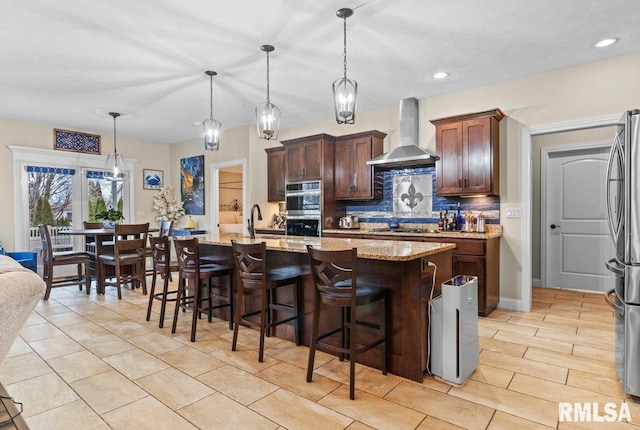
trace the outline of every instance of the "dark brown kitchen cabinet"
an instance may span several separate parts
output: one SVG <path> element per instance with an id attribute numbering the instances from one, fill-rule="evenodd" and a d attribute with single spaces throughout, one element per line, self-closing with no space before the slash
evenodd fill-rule
<path id="1" fill-rule="evenodd" d="M 268 163 L 268 202 L 279 202 L 285 200 L 284 194 L 285 184 L 285 148 L 283 147 L 266 148 Z"/>
<path id="2" fill-rule="evenodd" d="M 365 165 L 367 161 L 383 153 L 383 140 L 386 134 L 378 131 L 370 131 L 361 133 L 337 137 L 335 144 L 335 165 L 334 169 L 335 179 L 335 198 L 341 200 L 367 200 L 382 198 L 382 187 L 376 185 L 372 166 Z"/>
<path id="3" fill-rule="evenodd" d="M 499 122 L 505 115 L 499 108 L 487 111 L 444 118 L 430 121 L 436 126 L 436 151 L 440 158 L 436 163 L 436 191 L 438 195 L 452 195 L 456 196 L 480 194 L 499 195 Z"/>
<path id="4" fill-rule="evenodd" d="M 326 151 L 324 146 L 328 144 L 332 145 L 334 141 L 334 137 L 326 134 L 320 134 L 281 142 L 285 147 L 285 181 L 298 181 L 317 180 L 322 179 L 324 158 Z M 333 154 L 333 148 L 331 148 L 331 154 Z"/>

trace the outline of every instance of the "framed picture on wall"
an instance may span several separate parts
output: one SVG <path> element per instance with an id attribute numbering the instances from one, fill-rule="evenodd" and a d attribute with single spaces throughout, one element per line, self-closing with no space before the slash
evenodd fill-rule
<path id="1" fill-rule="evenodd" d="M 180 159 L 181 197 L 186 215 L 205 215 L 205 189 L 204 166 L 204 155 Z"/>
<path id="2" fill-rule="evenodd" d="M 57 150 L 77 152 L 91 154 L 100 155 L 101 152 L 100 141 L 101 136 L 97 135 L 67 130 L 58 129 L 54 129 L 54 149 Z"/>
<path id="3" fill-rule="evenodd" d="M 163 170 L 143 169 L 143 189 L 153 190 L 157 190 L 163 187 L 164 183 L 163 178 Z"/>

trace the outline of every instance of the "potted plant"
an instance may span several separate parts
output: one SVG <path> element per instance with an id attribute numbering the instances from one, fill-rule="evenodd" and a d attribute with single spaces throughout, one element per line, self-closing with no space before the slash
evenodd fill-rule
<path id="1" fill-rule="evenodd" d="M 122 211 L 117 209 L 110 208 L 106 210 L 95 214 L 95 219 L 99 221 L 102 220 L 104 228 L 112 228 L 119 222 L 124 219 Z"/>

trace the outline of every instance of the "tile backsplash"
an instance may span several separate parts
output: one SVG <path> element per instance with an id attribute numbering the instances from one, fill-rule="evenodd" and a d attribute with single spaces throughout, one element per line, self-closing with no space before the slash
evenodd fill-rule
<path id="1" fill-rule="evenodd" d="M 424 167 L 420 168 L 391 170 L 384 173 L 383 186 L 383 196 L 381 200 L 362 202 L 355 202 L 348 204 L 346 209 L 347 215 L 357 216 L 361 222 L 368 222 L 372 223 L 387 222 L 392 218 L 401 223 L 430 224 L 437 223 L 440 212 L 451 211 L 455 212 L 459 201 L 462 212 L 470 211 L 477 215 L 481 213 L 489 224 L 500 224 L 500 196 L 472 197 L 444 197 L 436 195 L 436 174 L 435 167 Z"/>

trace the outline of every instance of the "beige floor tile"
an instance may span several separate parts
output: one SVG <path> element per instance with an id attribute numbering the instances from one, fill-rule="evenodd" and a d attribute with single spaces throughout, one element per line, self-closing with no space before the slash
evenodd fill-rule
<path id="1" fill-rule="evenodd" d="M 8 357 L 0 363 L 0 380 L 5 386 L 16 382 L 53 372 L 51 368 L 47 364 L 39 355 L 34 352 Z"/>
<path id="2" fill-rule="evenodd" d="M 257 373 L 257 376 L 301 396 L 313 401 L 317 401 L 332 391 L 339 387 L 341 383 L 317 374 L 314 375 L 312 383 L 306 382 L 306 370 L 292 364 L 286 362 L 282 362 Z"/>
<path id="3" fill-rule="evenodd" d="M 75 340 L 80 341 L 110 334 L 111 333 L 93 322 L 87 320 L 85 322 L 78 324 L 61 327 L 61 330 L 66 334 Z"/>
<path id="4" fill-rule="evenodd" d="M 459 398 L 455 397 L 413 384 L 403 382 L 397 386 L 394 390 L 385 397 L 385 399 L 414 410 L 466 429 L 485 429 L 494 413 L 494 409 Z"/>
<path id="5" fill-rule="evenodd" d="M 258 360 L 258 354 L 257 350 L 245 350 L 231 351 L 229 347 L 228 351 L 219 349 L 211 352 L 212 356 L 235 366 L 249 373 L 256 373 L 279 362 L 280 361 L 269 356 L 265 353 L 263 362 L 261 364 Z"/>
<path id="6" fill-rule="evenodd" d="M 225 429 L 228 430 L 244 430 L 248 429 L 257 430 L 270 430 L 278 428 L 278 424 L 268 419 L 265 414 L 257 413 L 219 393 L 215 393 L 176 412 L 200 429 L 205 430 Z M 289 408 L 289 413 L 296 413 L 297 405 L 296 408 Z"/>
<path id="7" fill-rule="evenodd" d="M 104 414 L 103 417 L 110 427 L 115 430 L 143 429 L 150 429 L 195 430 L 195 427 L 178 414 L 156 399 L 149 396 L 136 401 Z"/>
<path id="8" fill-rule="evenodd" d="M 557 403 L 552 402 L 491 385 L 477 382 L 469 379 L 462 388 L 452 388 L 448 395 L 459 397 L 478 404 L 548 426 L 555 427 L 557 422 L 558 408 Z"/>
<path id="9" fill-rule="evenodd" d="M 278 359 L 289 363 L 306 370 L 308 364 L 309 352 L 309 347 L 294 347 L 288 342 L 281 342 L 277 344 L 265 349 L 265 354 Z M 314 367 L 319 367 L 336 357 L 332 355 L 321 351 L 316 351 Z"/>
<path id="10" fill-rule="evenodd" d="M 85 315 L 85 318 L 95 323 L 103 326 L 107 326 L 110 324 L 114 324 L 118 322 L 123 322 L 128 320 L 127 318 L 115 312 L 101 306 L 99 306 L 98 310 L 89 314 Z"/>
<path id="11" fill-rule="evenodd" d="M 54 373 L 49 373 L 35 377 L 6 386 L 7 392 L 15 399 L 23 403 L 24 405 L 23 417 L 27 418 L 58 407 L 77 400 L 78 396 L 59 376 Z"/>
<path id="12" fill-rule="evenodd" d="M 458 430 L 463 428 L 454 425 L 430 416 L 427 416 L 417 428 L 416 426 L 416 430 Z"/>
<path id="13" fill-rule="evenodd" d="M 62 313 L 48 316 L 47 315 L 46 319 L 53 324 L 60 328 L 71 325 L 87 322 L 88 320 L 82 316 L 74 312 L 70 311 Z"/>
<path id="14" fill-rule="evenodd" d="M 124 339 L 128 339 L 150 333 L 152 332 L 151 329 L 147 328 L 141 324 L 128 320 L 113 323 L 109 323 L 105 328 L 115 334 Z"/>
<path id="15" fill-rule="evenodd" d="M 287 428 L 294 429 L 317 428 L 320 423 L 323 429 L 343 429 L 352 423 L 353 419 L 350 418 L 318 403 L 313 402 L 283 389 L 280 389 L 252 404 L 249 408 Z M 346 399 L 348 401 L 348 391 Z M 295 404 L 295 408 L 290 406 Z"/>
<path id="16" fill-rule="evenodd" d="M 471 375 L 470 378 L 479 382 L 483 382 L 505 388 L 507 387 L 514 375 L 514 372 L 483 364 L 479 364 L 476 369 Z"/>
<path id="17" fill-rule="evenodd" d="M 356 395 L 353 401 L 349 399 L 349 387 L 344 385 L 339 388 L 320 400 L 318 403 L 344 415 L 355 419 L 374 428 L 413 429 L 419 425 L 425 417 L 425 414 L 416 411 L 410 408 L 380 397 L 369 394 L 356 389 Z"/>
<path id="18" fill-rule="evenodd" d="M 572 352 L 572 355 L 582 357 L 592 358 L 598 360 L 610 363 L 615 361 L 615 355 L 614 351 L 610 349 L 596 348 L 580 345 L 575 345 Z"/>
<path id="19" fill-rule="evenodd" d="M 264 397 L 278 389 L 279 387 L 259 377 L 230 365 L 225 365 L 199 376 L 197 379 L 230 398 L 244 405 L 248 405 Z"/>
<path id="20" fill-rule="evenodd" d="M 197 333 L 196 342 L 190 342 L 190 327 L 182 331 L 177 330 L 176 334 L 172 335 L 172 339 L 176 340 L 186 345 L 189 345 L 205 353 L 212 353 L 219 350 L 227 351 L 231 351 L 231 342 L 226 339 L 221 338 L 215 334 L 206 332 Z M 256 361 L 257 359 L 257 352 L 256 354 Z"/>
<path id="21" fill-rule="evenodd" d="M 157 399 L 174 411 L 214 393 L 213 389 L 176 369 L 169 368 L 138 379 L 135 382 Z"/>
<path id="22" fill-rule="evenodd" d="M 146 352 L 136 348 L 103 358 L 103 360 L 109 364 L 115 369 L 122 373 L 127 378 L 134 380 L 168 368 L 168 364 Z"/>
<path id="23" fill-rule="evenodd" d="M 573 345 L 565 342 L 541 338 L 536 336 L 514 336 L 507 332 L 499 331 L 494 337 L 494 339 L 518 344 L 528 346 L 532 346 L 564 353 L 571 354 Z"/>
<path id="24" fill-rule="evenodd" d="M 20 332 L 20 336 L 27 342 L 29 343 L 58 336 L 62 336 L 65 334 L 51 323 L 45 322 L 47 323 L 33 325 L 24 327 Z"/>
<path id="25" fill-rule="evenodd" d="M 134 345 L 112 334 L 102 336 L 94 337 L 79 341 L 81 344 L 96 355 L 102 358 L 131 350 L 136 348 Z"/>
<path id="26" fill-rule="evenodd" d="M 159 355 L 169 351 L 183 347 L 182 343 L 172 339 L 162 334 L 152 332 L 154 333 L 147 333 L 143 335 L 134 337 L 128 339 L 131 343 L 137 346 L 141 349 L 155 355 Z"/>
<path id="27" fill-rule="evenodd" d="M 595 430 L 593 429 L 602 430 L 637 430 L 638 426 L 634 425 L 633 423 L 629 424 L 624 422 L 560 422 L 558 426 L 558 430 Z"/>
<path id="28" fill-rule="evenodd" d="M 609 402 L 620 399 L 615 399 L 609 396 L 578 388 L 548 381 L 537 378 L 524 375 L 516 374 L 508 388 L 513 391 L 550 401 L 555 403 L 566 402 L 568 398 L 573 402 L 585 403 L 590 402 L 598 402 L 603 404 Z"/>
<path id="29" fill-rule="evenodd" d="M 579 327 L 577 333 L 579 336 L 590 337 L 597 339 L 601 339 L 606 338 L 611 335 L 613 328 L 601 328 L 583 327 Z"/>
<path id="30" fill-rule="evenodd" d="M 91 408 L 101 415 L 105 413 L 116 409 L 147 396 L 148 394 L 133 382 L 128 379 L 116 371 L 110 371 L 71 383 L 70 385 L 87 403 Z"/>
<path id="31" fill-rule="evenodd" d="M 527 348 L 526 346 L 511 342 L 494 338 L 490 339 L 483 337 L 479 337 L 479 345 L 481 350 L 486 350 L 499 352 L 517 357 L 522 357 L 524 354 Z"/>
<path id="32" fill-rule="evenodd" d="M 18 335 L 12 345 L 7 354 L 7 358 L 19 355 L 28 353 L 33 352 L 32 348 Z"/>
<path id="33" fill-rule="evenodd" d="M 73 353 L 49 360 L 48 363 L 67 383 L 69 383 L 105 372 L 112 370 L 112 367 L 96 356 L 88 351 L 84 350 L 79 352 Z"/>
<path id="34" fill-rule="evenodd" d="M 545 316 L 545 321 L 563 324 L 576 325 L 574 326 L 585 328 L 594 328 L 599 329 L 610 330 L 614 328 L 615 322 L 614 318 L 612 316 L 609 321 L 605 322 L 601 321 L 591 321 L 587 319 L 583 319 L 579 317 L 569 318 L 565 316 L 561 315 L 554 315 L 553 314 Z M 585 315 L 585 313 L 581 313 L 580 315 Z"/>
<path id="35" fill-rule="evenodd" d="M 512 430 L 516 429 L 521 430 L 549 430 L 556 427 L 550 427 L 512 415 L 497 410 L 487 429 L 488 430 Z"/>
<path id="36" fill-rule="evenodd" d="M 47 360 L 51 359 L 72 353 L 82 351 L 85 349 L 83 346 L 70 337 L 65 335 L 63 336 L 58 336 L 51 338 L 41 340 L 34 342 L 30 342 L 30 346 L 43 358 Z"/>
<path id="37" fill-rule="evenodd" d="M 480 336 L 488 338 L 492 338 L 498 331 L 498 329 L 493 328 L 489 328 L 483 325 L 484 324 L 479 324 L 478 330 L 479 336 Z"/>
<path id="38" fill-rule="evenodd" d="M 121 301 L 110 303 L 105 305 L 106 308 L 121 315 L 133 312 L 138 312 L 144 310 L 146 316 L 146 302 L 144 309 L 137 305 L 126 301 Z"/>
<path id="39" fill-rule="evenodd" d="M 68 308 L 79 314 L 84 315 L 88 317 L 89 314 L 103 310 L 103 307 L 89 300 L 79 303 L 73 304 L 68 306 Z"/>
<path id="40" fill-rule="evenodd" d="M 414 383 L 420 386 L 444 393 L 448 392 L 452 386 L 448 383 L 433 375 L 428 374 L 424 376 L 422 383 L 406 380 L 403 379 L 403 383 Z"/>
<path id="41" fill-rule="evenodd" d="M 556 331 L 562 332 L 566 332 L 571 334 L 575 334 L 578 328 L 577 324 L 571 324 L 568 322 L 559 323 L 555 322 L 550 322 L 546 317 L 544 321 L 535 321 L 528 318 L 518 316 L 514 316 L 509 319 L 508 323 L 511 324 L 521 325 L 536 328 L 550 329 Z"/>
<path id="42" fill-rule="evenodd" d="M 182 345 L 180 348 L 174 349 L 160 355 L 156 356 L 176 368 L 193 377 L 201 375 L 216 368 L 221 367 L 227 363 L 192 347 Z"/>
<path id="43" fill-rule="evenodd" d="M 588 312 L 584 312 L 580 314 L 580 320 L 589 321 L 603 322 L 604 323 L 615 324 L 615 319 L 613 311 L 608 312 L 600 312 L 596 313 Z"/>
<path id="44" fill-rule="evenodd" d="M 361 365 L 356 362 L 355 373 L 355 388 L 378 396 L 383 397 L 400 383 L 403 379 L 391 374 L 383 375 L 381 370 L 376 369 Z M 336 358 L 320 367 L 315 367 L 314 374 L 318 374 L 337 381 L 348 386 L 350 378 L 349 375 L 349 369 L 350 365 L 348 359 L 341 362 Z"/>
<path id="45" fill-rule="evenodd" d="M 571 344 L 580 345 L 598 348 L 614 349 L 614 345 L 613 336 L 610 332 L 607 337 L 603 338 L 588 336 L 576 335 L 572 335 L 566 332 L 558 332 L 551 330 L 541 329 L 537 332 L 536 337 L 554 340 L 564 342 Z"/>
<path id="46" fill-rule="evenodd" d="M 602 376 L 594 375 L 591 373 L 584 372 L 570 368 L 567 381 L 567 385 L 606 395 L 612 396 L 618 398 L 625 399 L 627 396 L 622 389 L 621 384 L 617 378 L 610 378 Z"/>
<path id="47" fill-rule="evenodd" d="M 525 354 L 526 359 L 534 360 L 539 362 L 557 366 L 565 366 L 565 367 L 612 378 L 616 378 L 617 374 L 614 363 L 609 361 L 609 363 L 594 359 L 563 354 L 551 351 L 535 348 L 529 348 Z M 560 383 L 565 381 L 556 381 Z"/>
<path id="48" fill-rule="evenodd" d="M 81 400 L 74 401 L 31 417 L 27 418 L 26 422 L 32 430 L 42 429 L 53 430 L 66 430 L 71 429 L 94 430 L 108 430 L 110 427 L 103 421 L 101 417 L 97 414 Z"/>
<path id="49" fill-rule="evenodd" d="M 489 329 L 498 330 L 502 330 L 519 335 L 523 335 L 532 336 L 536 334 L 538 328 L 534 327 L 520 324 L 516 324 L 508 322 L 494 321 L 490 319 L 484 318 L 479 321 L 479 326 Z"/>
<path id="50" fill-rule="evenodd" d="M 515 357 L 490 351 L 482 351 L 480 354 L 480 363 L 487 365 L 501 368 L 507 370 L 527 374 L 531 376 L 538 376 L 556 382 L 564 382 L 568 371 L 567 368 L 539 361 L 528 359 L 526 352 L 524 358 Z"/>
<path id="51" fill-rule="evenodd" d="M 68 312 L 70 310 L 65 306 L 60 304 L 52 300 L 45 301 L 41 300 L 36 306 L 35 310 L 39 315 L 43 316 L 52 315 L 60 313 Z"/>
<path id="52" fill-rule="evenodd" d="M 375 430 L 374 428 L 366 425 L 366 424 L 358 422 L 359 421 L 353 421 L 347 428 L 346 426 L 346 430 Z"/>

